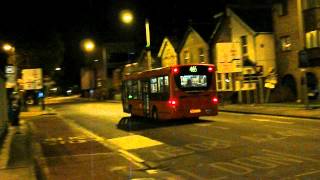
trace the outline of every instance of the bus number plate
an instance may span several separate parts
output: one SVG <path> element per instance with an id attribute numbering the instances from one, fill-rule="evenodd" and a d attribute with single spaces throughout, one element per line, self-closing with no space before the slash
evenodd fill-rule
<path id="1" fill-rule="evenodd" d="M 200 113 L 201 111 L 201 109 L 190 109 L 190 113 Z"/>

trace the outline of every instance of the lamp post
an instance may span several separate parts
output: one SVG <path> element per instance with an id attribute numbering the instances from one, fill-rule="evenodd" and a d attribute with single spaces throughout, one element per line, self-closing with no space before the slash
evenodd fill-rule
<path id="1" fill-rule="evenodd" d="M 145 26 L 146 42 L 146 46 L 145 46 L 147 54 L 147 69 L 152 69 L 152 65 L 151 60 L 152 62 L 151 55 L 151 51 L 150 46 L 151 42 L 150 33 L 150 27 L 149 20 L 147 19 L 145 19 Z M 126 24 L 130 24 L 134 21 L 134 17 L 132 12 L 129 10 L 122 10 L 120 13 L 120 18 L 122 22 Z"/>
<path id="2" fill-rule="evenodd" d="M 8 59 L 7 64 L 16 65 L 16 62 L 15 49 L 11 44 L 7 43 L 6 43 L 4 44 L 3 44 L 2 48 L 8 55 Z"/>
<path id="3" fill-rule="evenodd" d="M 107 50 L 105 46 L 101 46 L 97 48 L 94 42 L 94 41 L 90 39 L 85 39 L 87 40 L 84 40 L 82 45 L 85 52 L 89 53 L 93 53 L 97 49 L 99 54 L 98 57 L 102 59 L 102 61 L 96 58 L 91 61 L 93 61 L 93 65 L 92 65 L 94 73 L 94 83 L 95 93 L 96 97 L 101 98 L 105 98 L 108 96 L 107 77 Z"/>

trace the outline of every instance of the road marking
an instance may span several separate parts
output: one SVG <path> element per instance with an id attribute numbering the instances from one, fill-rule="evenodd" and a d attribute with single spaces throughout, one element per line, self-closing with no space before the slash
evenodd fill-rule
<path id="1" fill-rule="evenodd" d="M 320 162 L 320 160 L 309 158 L 304 157 L 290 154 L 277 152 L 271 150 L 263 149 L 262 151 L 271 153 L 285 156 L 300 159 L 308 161 L 316 162 Z"/>
<path id="2" fill-rule="evenodd" d="M 174 146 L 165 146 L 165 147 L 159 150 L 160 149 L 151 150 L 151 153 L 159 160 L 170 159 L 191 154 L 192 154 L 195 152 L 188 149 L 183 148 Z"/>
<path id="3" fill-rule="evenodd" d="M 192 178 L 192 179 L 199 180 L 207 180 L 205 178 L 201 177 L 196 174 L 193 173 L 189 171 L 183 170 L 178 170 L 176 171 L 180 174 L 183 174 L 188 176 Z"/>
<path id="4" fill-rule="evenodd" d="M 140 163 L 144 162 L 144 160 L 137 156 L 127 151 L 121 149 L 119 150 L 118 151 L 118 152 L 130 159 L 134 160 L 136 162 Z"/>
<path id="5" fill-rule="evenodd" d="M 130 136 L 126 136 L 117 138 L 108 139 L 107 141 L 121 148 L 121 149 L 130 150 L 143 148 L 155 146 L 160 145 L 164 144 L 163 143 L 159 141 L 153 140 L 149 138 L 143 136 L 137 135 L 128 135 Z"/>
<path id="6" fill-rule="evenodd" d="M 219 162 L 211 163 L 208 165 L 217 170 L 240 176 L 246 175 L 252 173 L 257 170 L 266 169 L 274 169 L 280 166 L 291 166 L 304 163 L 307 161 L 314 162 L 318 163 L 320 161 L 311 158 L 299 156 L 291 154 L 285 153 L 281 153 L 266 149 L 262 149 L 262 154 L 241 158 L 234 159 L 229 162 Z M 305 173 L 295 176 L 304 176 L 319 173 L 320 170 Z"/>
<path id="7" fill-rule="evenodd" d="M 251 120 L 262 122 L 271 122 L 283 124 L 294 124 L 294 122 L 290 122 L 280 121 L 265 119 L 257 118 L 252 118 Z"/>
<path id="8" fill-rule="evenodd" d="M 229 130 L 231 128 L 226 127 L 216 126 L 212 126 L 212 128 L 220 129 L 225 130 Z"/>
<path id="9" fill-rule="evenodd" d="M 206 127 L 211 126 L 211 124 L 207 123 L 201 123 L 199 124 L 194 124 L 195 126 Z"/>
<path id="10" fill-rule="evenodd" d="M 283 140 L 288 138 L 289 137 L 279 136 L 280 137 L 270 134 L 254 134 L 251 136 L 240 136 L 240 138 L 248 140 L 256 143 L 260 143 L 269 141 L 278 140 Z"/>
<path id="11" fill-rule="evenodd" d="M 313 171 L 301 174 L 295 176 L 298 177 L 305 176 L 314 174 L 319 173 L 320 173 L 320 170 L 317 170 Z"/>
<path id="12" fill-rule="evenodd" d="M 296 117 L 284 116 L 270 115 L 266 115 L 252 114 L 251 116 L 259 117 L 272 118 L 280 119 L 284 119 L 289 120 L 287 119 L 296 120 L 307 120 L 311 121 L 310 120 L 314 121 L 314 119 L 311 119 L 307 117 Z"/>
<path id="13" fill-rule="evenodd" d="M 101 144 L 110 149 L 114 151 L 118 151 L 119 153 L 120 148 L 111 143 L 108 143 L 108 141 L 105 141 L 104 138 L 99 136 L 75 123 L 74 121 L 66 118 L 62 118 L 67 124 L 76 129 L 77 129 L 86 135 L 95 139 L 101 143 Z M 144 162 L 144 160 L 143 160 L 138 157 L 134 158 L 129 158 L 128 154 L 132 154 L 124 150 L 121 151 L 126 153 L 120 153 L 121 157 L 122 156 L 134 164 L 139 168 L 141 169 L 145 168 L 144 164 L 140 162 L 142 161 Z M 138 160 L 139 162 L 138 162 L 134 160 Z M 125 154 L 127 155 L 124 155 Z"/>

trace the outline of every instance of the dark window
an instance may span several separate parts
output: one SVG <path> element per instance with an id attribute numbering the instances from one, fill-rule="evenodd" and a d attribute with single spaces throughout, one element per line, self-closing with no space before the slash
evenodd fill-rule
<path id="1" fill-rule="evenodd" d="M 247 36 L 241 36 L 241 44 L 243 56 L 246 56 L 248 52 L 247 47 L 248 49 L 247 44 Z"/>
<path id="2" fill-rule="evenodd" d="M 288 14 L 288 6 L 287 1 L 282 1 L 282 2 L 275 4 L 275 9 L 279 17 L 280 16 L 284 16 Z"/>
<path id="3" fill-rule="evenodd" d="M 199 48 L 198 51 L 199 51 L 199 55 L 200 63 L 205 63 L 205 58 L 204 49 L 203 48 Z"/>

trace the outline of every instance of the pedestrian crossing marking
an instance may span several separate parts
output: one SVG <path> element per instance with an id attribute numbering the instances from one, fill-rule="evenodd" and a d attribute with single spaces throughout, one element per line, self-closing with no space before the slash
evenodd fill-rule
<path id="1" fill-rule="evenodd" d="M 121 137 L 109 139 L 107 141 L 117 146 L 122 149 L 127 150 L 137 149 L 149 147 L 160 145 L 164 144 L 163 143 L 159 141 L 153 140 L 149 138 L 143 136 L 137 135 L 132 135 L 128 136 Z"/>

